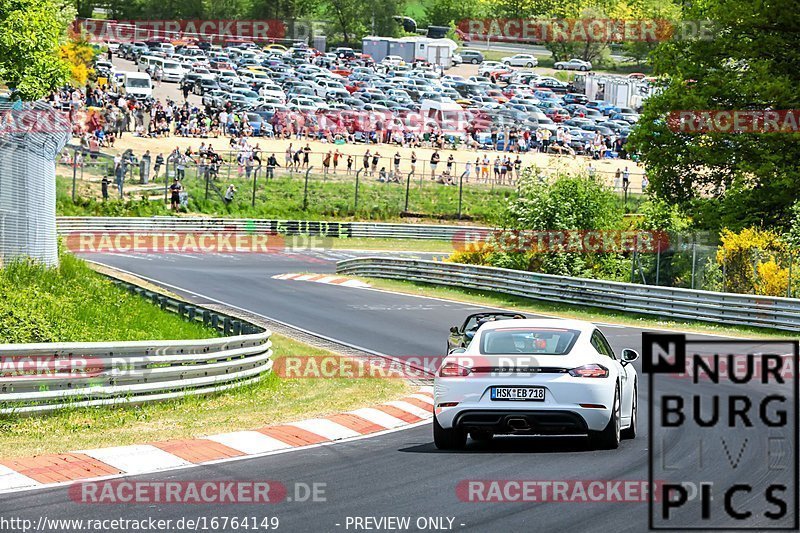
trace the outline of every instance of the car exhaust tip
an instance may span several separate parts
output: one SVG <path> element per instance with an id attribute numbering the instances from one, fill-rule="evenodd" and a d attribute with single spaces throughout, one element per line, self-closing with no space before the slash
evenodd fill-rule
<path id="1" fill-rule="evenodd" d="M 507 424 L 512 430 L 517 431 L 522 431 L 529 430 L 530 426 L 525 418 L 511 418 L 507 420 Z"/>

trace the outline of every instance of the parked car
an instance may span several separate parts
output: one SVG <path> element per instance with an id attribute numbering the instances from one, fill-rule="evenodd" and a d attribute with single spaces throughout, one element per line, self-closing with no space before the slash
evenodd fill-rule
<path id="1" fill-rule="evenodd" d="M 564 104 L 585 104 L 589 101 L 587 96 L 579 93 L 568 93 L 564 95 Z"/>
<path id="2" fill-rule="evenodd" d="M 592 70 L 592 66 L 591 62 L 585 61 L 575 58 L 566 61 L 562 61 L 554 63 L 554 68 L 558 70 L 572 70 L 587 71 Z"/>
<path id="3" fill-rule="evenodd" d="M 507 66 L 516 66 L 532 68 L 538 65 L 538 60 L 535 56 L 528 54 L 518 54 L 502 58 L 501 62 Z"/>
<path id="4" fill-rule="evenodd" d="M 463 63 L 478 64 L 483 63 L 484 57 L 481 52 L 476 50 L 472 50 L 462 49 L 460 53 Z"/>

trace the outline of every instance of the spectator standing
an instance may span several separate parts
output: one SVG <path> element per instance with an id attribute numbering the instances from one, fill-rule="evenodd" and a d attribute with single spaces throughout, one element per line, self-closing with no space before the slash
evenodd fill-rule
<path id="1" fill-rule="evenodd" d="M 394 173 L 398 178 L 400 174 L 400 168 L 401 156 L 399 152 L 399 151 L 395 153 L 393 161 L 394 165 Z"/>
<path id="2" fill-rule="evenodd" d="M 274 178 L 274 169 L 279 165 L 274 153 L 269 156 L 267 160 L 266 173 L 266 179 L 270 179 Z"/>
<path id="3" fill-rule="evenodd" d="M 164 163 L 164 158 L 163 156 L 160 152 L 156 157 L 155 161 L 154 170 L 154 180 L 157 180 L 160 170 L 161 167 Z"/>
<path id="4" fill-rule="evenodd" d="M 436 170 L 441 157 L 438 150 L 435 150 L 431 157 L 430 161 L 431 171 L 431 179 L 435 181 L 436 175 Z"/>
<path id="5" fill-rule="evenodd" d="M 177 211 L 179 206 L 180 200 L 180 194 L 183 189 L 182 185 L 178 177 L 175 177 L 173 183 L 169 188 L 170 189 L 171 205 L 171 210 Z"/>
<path id="6" fill-rule="evenodd" d="M 363 157 L 363 161 L 364 173 L 367 174 L 369 173 L 370 163 L 370 158 L 371 154 L 369 148 L 364 155 Z"/>
<path id="7" fill-rule="evenodd" d="M 109 197 L 108 187 L 111 182 L 108 178 L 108 176 L 103 176 L 102 180 L 101 181 L 101 190 L 103 201 L 107 201 Z"/>
<path id="8" fill-rule="evenodd" d="M 140 184 L 148 184 L 149 180 L 151 161 L 151 156 L 149 150 L 146 150 L 142 156 L 139 163 L 140 179 Z"/>
<path id="9" fill-rule="evenodd" d="M 332 158 L 333 156 L 331 151 L 329 150 L 323 157 L 322 163 L 323 169 L 323 176 L 327 176 L 331 163 Z"/>

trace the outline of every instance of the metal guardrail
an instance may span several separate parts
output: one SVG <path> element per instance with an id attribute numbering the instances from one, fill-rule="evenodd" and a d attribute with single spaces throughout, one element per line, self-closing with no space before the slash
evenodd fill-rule
<path id="1" fill-rule="evenodd" d="M 715 292 L 624 283 L 591 279 L 558 276 L 498 268 L 429 261 L 393 258 L 369 257 L 343 260 L 337 263 L 337 273 L 402 280 L 494 292 L 557 303 L 587 306 L 668 318 L 793 331 L 800 329 L 800 300 L 795 299 Z"/>
<path id="2" fill-rule="evenodd" d="M 134 293 L 151 300 L 162 308 L 216 329 L 227 336 L 209 339 L 119 342 L 0 344 L 0 414 L 34 414 L 66 408 L 151 402 L 184 396 L 212 393 L 256 382 L 262 374 L 272 369 L 270 331 L 242 320 L 168 297 L 119 280 L 114 281 Z"/>
<path id="3" fill-rule="evenodd" d="M 60 234 L 88 232 L 125 232 L 129 231 L 146 232 L 187 231 L 213 231 L 218 230 L 231 231 L 276 233 L 289 236 L 300 235 L 351 238 L 391 238 L 462 241 L 472 238 L 476 235 L 490 232 L 490 228 L 448 225 L 428 225 L 358 222 L 343 222 L 284 220 L 187 217 L 162 217 L 57 217 L 57 228 Z"/>

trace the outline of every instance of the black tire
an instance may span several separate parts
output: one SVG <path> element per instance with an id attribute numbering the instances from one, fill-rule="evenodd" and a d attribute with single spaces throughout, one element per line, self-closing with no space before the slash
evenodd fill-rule
<path id="1" fill-rule="evenodd" d="M 578 69 L 581 71 L 586 71 L 589 69 L 585 66 L 582 66 Z"/>
<path id="2" fill-rule="evenodd" d="M 478 64 L 479 62 L 477 58 L 473 58 L 471 61 L 472 64 Z"/>
<path id="3" fill-rule="evenodd" d="M 472 431 L 469 435 L 471 439 L 477 442 L 487 442 L 491 441 L 494 435 L 489 431 Z"/>
<path id="4" fill-rule="evenodd" d="M 619 448 L 621 437 L 620 419 L 621 405 L 619 390 L 617 386 L 614 399 L 614 408 L 607 426 L 601 431 L 589 432 L 589 438 L 591 446 L 595 449 L 609 450 Z"/>
<path id="5" fill-rule="evenodd" d="M 532 62 L 528 62 L 526 65 L 527 68 L 531 68 L 533 67 L 533 63 Z"/>
<path id="6" fill-rule="evenodd" d="M 621 438 L 626 439 L 635 439 L 637 435 L 638 423 L 638 389 L 637 385 L 634 385 L 633 396 L 633 402 L 631 416 L 631 424 L 628 428 L 621 430 Z"/>
<path id="7" fill-rule="evenodd" d="M 557 70 L 564 70 L 564 66 L 562 65 L 556 65 L 555 68 Z"/>
<path id="8" fill-rule="evenodd" d="M 443 428 L 438 422 L 438 421 L 435 415 L 433 418 L 433 429 L 434 443 L 437 449 L 444 450 L 454 450 L 463 449 L 466 443 L 466 439 L 467 435 L 465 431 L 456 428 L 448 429 Z"/>
<path id="9" fill-rule="evenodd" d="M 511 66 L 511 63 L 509 62 L 504 62 L 504 65 L 509 66 Z"/>

